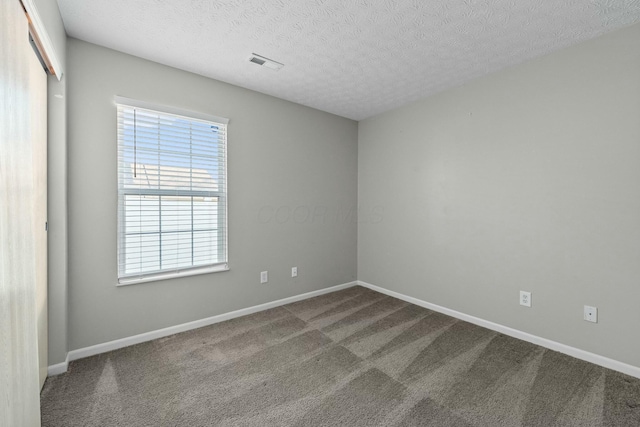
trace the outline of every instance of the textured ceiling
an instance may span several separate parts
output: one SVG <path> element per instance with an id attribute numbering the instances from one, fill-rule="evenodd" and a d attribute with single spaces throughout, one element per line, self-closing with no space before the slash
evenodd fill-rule
<path id="1" fill-rule="evenodd" d="M 76 38 L 353 119 L 360 120 L 449 88 L 486 74 L 640 21 L 640 0 L 275 0 L 58 0 L 68 34 Z M 252 52 L 286 64 L 277 72 L 247 62 Z"/>

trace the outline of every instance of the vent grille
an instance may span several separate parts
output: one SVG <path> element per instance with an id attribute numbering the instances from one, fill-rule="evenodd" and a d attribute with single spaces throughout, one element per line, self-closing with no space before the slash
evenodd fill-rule
<path id="1" fill-rule="evenodd" d="M 250 62 L 252 62 L 259 65 L 264 65 L 266 61 L 261 59 L 254 56 L 252 58 L 251 56 Z"/>
<path id="2" fill-rule="evenodd" d="M 285 64 L 280 63 L 259 55 L 253 53 L 248 61 L 256 64 L 276 71 L 282 68 Z"/>

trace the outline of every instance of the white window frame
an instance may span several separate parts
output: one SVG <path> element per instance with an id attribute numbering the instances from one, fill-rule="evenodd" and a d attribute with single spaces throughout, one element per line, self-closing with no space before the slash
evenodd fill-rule
<path id="1" fill-rule="evenodd" d="M 129 195 L 139 195 L 144 194 L 161 196 L 169 194 L 166 190 L 158 189 L 136 189 L 132 190 L 125 188 L 121 181 L 120 166 L 120 154 L 118 158 L 118 228 L 117 232 L 118 264 L 118 286 L 204 274 L 229 270 L 228 257 L 228 223 L 227 214 L 228 206 L 227 183 L 227 138 L 225 138 L 224 145 L 225 155 L 221 182 L 217 183 L 220 187 L 216 193 L 207 192 L 207 196 L 216 197 L 221 201 L 218 216 L 218 226 L 222 228 L 223 234 L 220 250 L 224 253 L 223 262 L 208 265 L 182 268 L 170 268 L 149 273 L 123 274 L 121 270 L 127 261 L 122 240 L 125 225 L 124 216 L 124 196 Z M 226 135 L 229 120 L 225 118 L 146 102 L 119 96 L 115 96 L 115 102 L 116 106 L 139 108 L 161 114 L 176 116 L 186 120 L 203 121 L 219 126 L 224 126 Z M 170 189 L 170 195 L 177 196 L 203 196 L 202 192 L 191 190 L 176 191 Z M 118 154 L 121 148 L 120 134 L 117 138 Z"/>

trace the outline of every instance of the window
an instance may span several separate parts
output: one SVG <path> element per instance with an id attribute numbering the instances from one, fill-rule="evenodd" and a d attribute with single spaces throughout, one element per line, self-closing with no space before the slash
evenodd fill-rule
<path id="1" fill-rule="evenodd" d="M 127 284 L 193 274 L 227 270 L 227 220 L 226 167 L 226 119 L 151 105 L 138 101 L 117 97 L 118 147 L 118 272 L 119 284 Z"/>

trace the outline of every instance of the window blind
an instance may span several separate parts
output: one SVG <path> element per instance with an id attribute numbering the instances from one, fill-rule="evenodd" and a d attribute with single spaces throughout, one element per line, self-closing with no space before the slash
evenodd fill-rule
<path id="1" fill-rule="evenodd" d="M 227 120 L 165 107 L 161 110 L 140 101 L 117 98 L 118 154 L 118 261 L 119 283 L 124 284 L 227 269 L 227 214 L 226 171 Z"/>

